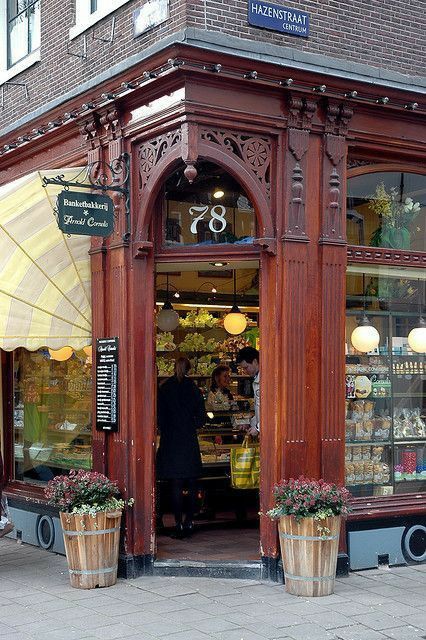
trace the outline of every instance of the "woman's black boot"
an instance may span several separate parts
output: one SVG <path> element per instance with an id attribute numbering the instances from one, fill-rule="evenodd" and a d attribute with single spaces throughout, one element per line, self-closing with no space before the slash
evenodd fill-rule
<path id="1" fill-rule="evenodd" d="M 171 535 L 171 538 L 176 539 L 182 539 L 185 537 L 185 533 L 184 528 L 182 523 L 177 523 Z"/>

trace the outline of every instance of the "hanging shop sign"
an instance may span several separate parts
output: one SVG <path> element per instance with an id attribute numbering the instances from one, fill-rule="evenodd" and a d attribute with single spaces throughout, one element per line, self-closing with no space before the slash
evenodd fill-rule
<path id="1" fill-rule="evenodd" d="M 112 200 L 109 196 L 65 190 L 58 195 L 57 201 L 58 225 L 62 232 L 73 235 L 108 236 L 112 234 L 114 227 L 114 204 Z"/>
<path id="2" fill-rule="evenodd" d="M 169 0 L 148 0 L 139 9 L 135 10 L 133 15 L 134 21 L 134 37 L 139 36 L 155 26 L 160 24 L 169 18 Z"/>
<path id="3" fill-rule="evenodd" d="M 309 37 L 309 13 L 259 0 L 249 0 L 248 7 L 248 21 L 250 25 L 301 37 Z"/>
<path id="4" fill-rule="evenodd" d="M 112 338 L 104 338 L 96 340 L 96 429 L 100 431 L 118 431 L 119 411 L 119 401 L 118 390 L 119 370 L 118 366 L 119 358 L 118 337 Z"/>

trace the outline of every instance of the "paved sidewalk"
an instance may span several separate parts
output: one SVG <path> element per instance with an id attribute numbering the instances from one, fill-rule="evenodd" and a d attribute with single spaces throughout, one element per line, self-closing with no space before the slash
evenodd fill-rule
<path id="1" fill-rule="evenodd" d="M 413 640 L 426 639 L 426 565 L 359 572 L 337 581 L 335 595 L 316 599 L 296 598 L 285 593 L 282 585 L 257 581 L 193 578 L 145 577 L 130 581 L 121 581 L 112 588 L 87 591 L 72 589 L 69 585 L 65 558 L 32 547 L 3 539 L 0 543 L 0 640 L 111 640 L 116 639 L 139 640 L 285 640 L 382 640 L 392 638 L 399 640 Z"/>

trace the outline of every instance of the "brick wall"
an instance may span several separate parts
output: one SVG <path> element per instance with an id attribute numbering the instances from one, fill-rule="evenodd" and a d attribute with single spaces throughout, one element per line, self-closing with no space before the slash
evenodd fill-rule
<path id="1" fill-rule="evenodd" d="M 301 38 L 250 27 L 247 23 L 248 0 L 170 0 L 170 19 L 142 36 L 133 39 L 132 14 L 145 0 L 133 0 L 114 13 L 117 19 L 115 39 L 112 45 L 92 40 L 92 31 L 99 37 L 109 37 L 111 15 L 88 31 L 88 55 L 86 61 L 65 52 L 68 42 L 72 51 L 82 51 L 82 35 L 69 43 L 69 29 L 74 23 L 74 0 L 42 0 L 41 61 L 13 80 L 29 84 L 29 101 L 25 98 L 22 89 L 15 87 L 6 87 L 4 108 L 0 115 L 0 129 L 11 124 L 21 117 L 96 75 L 172 33 L 188 26 L 220 32 L 252 40 L 291 47 L 311 53 L 316 53 L 414 75 L 424 75 L 424 45 L 426 0 L 306 0 L 299 2 L 292 0 L 274 0 L 278 4 L 309 11 L 311 24 L 310 39 Z"/>
<path id="2" fill-rule="evenodd" d="M 248 0 L 189 0 L 188 20 L 190 25 L 234 35 L 239 35 L 246 39 L 291 47 L 311 53 L 316 53 L 388 69 L 411 75 L 425 75 L 426 0 L 269 0 L 274 3 L 309 12 L 310 16 L 310 35 L 309 39 L 269 31 L 249 26 L 247 22 Z"/>
<path id="3" fill-rule="evenodd" d="M 0 129 L 12 123 L 21 117 L 95 76 L 160 40 L 170 33 L 184 28 L 186 19 L 186 0 L 170 0 L 170 19 L 141 36 L 133 38 L 133 11 L 143 4 L 143 0 L 133 0 L 103 20 L 87 31 L 87 60 L 67 54 L 67 43 L 71 51 L 81 52 L 83 47 L 83 35 L 79 36 L 69 42 L 69 28 L 75 24 L 74 10 L 75 4 L 74 0 L 42 0 L 41 33 L 41 61 L 11 80 L 28 83 L 29 93 L 29 101 L 24 97 L 22 88 L 9 86 L 5 90 L 4 110 L 0 112 Z M 111 31 L 111 15 L 117 16 L 114 43 L 109 44 L 93 40 L 92 33 L 97 37 L 108 39 Z"/>

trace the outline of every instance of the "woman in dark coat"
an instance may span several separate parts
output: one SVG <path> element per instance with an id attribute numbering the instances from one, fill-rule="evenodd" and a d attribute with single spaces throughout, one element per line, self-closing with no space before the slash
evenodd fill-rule
<path id="1" fill-rule="evenodd" d="M 203 396 L 195 384 L 188 376 L 191 365 L 187 358 L 182 357 L 175 362 L 175 375 L 160 386 L 158 394 L 158 422 L 160 433 L 160 443 L 157 455 L 157 478 L 169 480 L 171 484 L 172 501 L 176 525 L 173 537 L 182 538 L 191 533 L 193 528 L 193 518 L 196 504 L 197 480 L 200 476 L 202 471 L 201 457 L 197 434 L 197 429 L 204 425 L 206 418 Z M 183 488 L 188 490 L 188 501 L 185 520 L 183 520 Z"/>

